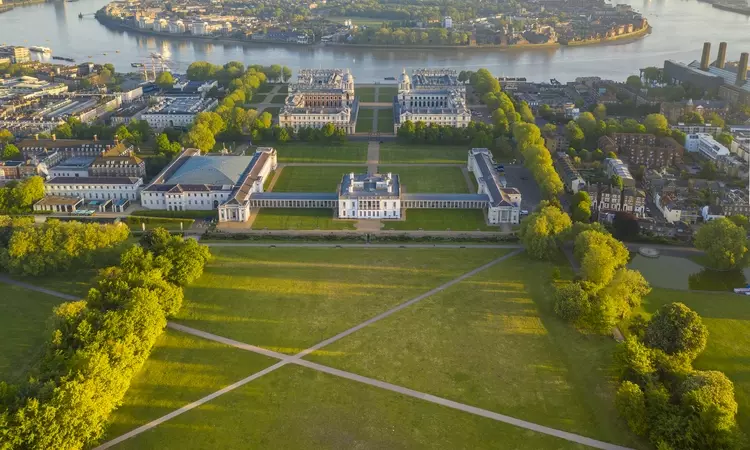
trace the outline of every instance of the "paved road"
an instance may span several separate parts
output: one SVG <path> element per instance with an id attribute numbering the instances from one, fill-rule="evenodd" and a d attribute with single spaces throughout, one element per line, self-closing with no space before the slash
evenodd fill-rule
<path id="1" fill-rule="evenodd" d="M 524 247 L 519 244 L 468 244 L 464 245 L 456 244 L 369 244 L 333 243 L 275 243 L 271 242 L 267 243 L 220 242 L 205 242 L 204 240 L 203 244 L 212 247 L 262 247 L 266 248 L 270 246 L 293 248 L 335 248 L 339 247 L 344 248 L 443 248 L 447 249 L 468 248 L 493 249 L 520 249 Z"/>

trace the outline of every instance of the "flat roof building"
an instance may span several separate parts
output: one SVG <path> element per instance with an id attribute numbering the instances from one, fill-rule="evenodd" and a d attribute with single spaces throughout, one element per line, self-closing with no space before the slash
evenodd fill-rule
<path id="1" fill-rule="evenodd" d="M 203 112 L 212 110 L 218 105 L 218 101 L 212 98 L 192 97 L 162 97 L 159 103 L 151 107 L 141 114 L 141 119 L 146 121 L 153 128 L 159 130 L 169 127 L 187 128 L 192 124 L 197 114 Z"/>
<path id="2" fill-rule="evenodd" d="M 342 181 L 338 188 L 338 195 L 339 203 L 338 218 L 354 218 L 377 219 L 385 218 L 396 219 L 401 218 L 401 205 L 399 176 L 391 173 L 383 174 L 356 174 L 352 172 L 343 176 Z"/>

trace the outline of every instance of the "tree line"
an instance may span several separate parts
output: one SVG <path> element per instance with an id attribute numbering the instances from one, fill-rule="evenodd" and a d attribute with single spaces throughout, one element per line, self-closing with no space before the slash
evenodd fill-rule
<path id="1" fill-rule="evenodd" d="M 182 287 L 198 278 L 211 255 L 206 246 L 199 245 L 195 240 L 172 236 L 164 229 L 157 229 L 143 235 L 140 246 L 133 246 L 123 253 L 119 265 L 102 270 L 95 285 L 84 300 L 65 303 L 55 308 L 51 321 L 52 325 L 43 354 L 21 383 L 11 385 L 0 381 L 0 422 L 3 432 L 0 438 L 0 446 L 11 448 L 81 448 L 94 444 L 102 435 L 109 416 L 120 403 L 132 379 L 149 356 L 154 344 L 165 328 L 167 318 L 179 311 L 183 297 Z"/>
<path id="2" fill-rule="evenodd" d="M 44 197 L 44 182 L 42 178 L 38 176 L 34 176 L 21 180 L 12 180 L 0 188 L 0 214 L 19 214 L 28 213 L 32 211 L 33 204 Z"/>

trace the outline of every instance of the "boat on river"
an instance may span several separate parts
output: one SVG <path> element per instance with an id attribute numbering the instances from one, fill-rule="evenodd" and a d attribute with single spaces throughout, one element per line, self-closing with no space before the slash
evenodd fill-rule
<path id="1" fill-rule="evenodd" d="M 47 47 L 37 46 L 30 46 L 29 49 L 30 51 L 40 53 L 46 54 L 50 54 L 52 51 L 51 49 Z"/>

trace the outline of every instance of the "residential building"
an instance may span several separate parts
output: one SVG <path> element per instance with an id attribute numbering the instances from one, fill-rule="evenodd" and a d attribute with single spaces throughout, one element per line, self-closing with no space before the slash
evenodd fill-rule
<path id="1" fill-rule="evenodd" d="M 586 183 L 576 168 L 574 167 L 570 157 L 564 153 L 558 153 L 555 162 L 555 166 L 564 184 L 566 191 L 570 192 L 574 194 L 585 187 Z"/>
<path id="2" fill-rule="evenodd" d="M 161 97 L 159 103 L 151 107 L 141 114 L 141 119 L 146 121 L 153 128 L 157 130 L 161 130 L 165 128 L 188 128 L 193 122 L 196 115 L 202 112 L 213 110 L 218 104 L 218 100 L 211 98 L 205 99 L 201 97 Z"/>
<path id="3" fill-rule="evenodd" d="M 415 122 L 424 122 L 427 126 L 432 124 L 462 128 L 467 127 L 471 120 L 471 112 L 466 104 L 465 93 L 465 86 L 457 81 L 457 74 L 455 70 L 441 69 L 418 69 L 413 72 L 411 77 L 404 71 L 399 78 L 398 94 L 394 100 L 394 132 L 397 132 L 401 125 L 407 121 Z"/>
<path id="4" fill-rule="evenodd" d="M 28 62 L 31 60 L 30 55 L 28 48 L 19 46 L 0 46 L 0 58 L 9 58 L 12 63 L 16 64 Z"/>
<path id="5" fill-rule="evenodd" d="M 607 176 L 617 175 L 621 178 L 623 182 L 623 186 L 630 187 L 635 187 L 635 181 L 628 169 L 626 165 L 620 159 L 614 158 L 606 158 L 604 161 L 604 166 Z"/>
<path id="6" fill-rule="evenodd" d="M 723 131 L 723 127 L 715 126 L 709 123 L 701 124 L 691 124 L 677 123 L 679 124 L 670 126 L 671 129 L 680 131 L 686 134 L 690 134 L 705 133 L 713 135 L 717 134 Z"/>
<path id="7" fill-rule="evenodd" d="M 714 113 L 721 117 L 725 117 L 729 111 L 729 106 L 726 101 L 716 100 L 695 100 L 689 99 L 685 101 L 675 102 L 662 102 L 660 108 L 660 113 L 664 115 L 670 123 L 679 123 L 683 116 L 694 112 L 705 118 Z"/>
<path id="8" fill-rule="evenodd" d="M 111 155 L 105 155 L 95 158 L 89 166 L 89 175 L 93 177 L 139 177 L 144 178 L 146 175 L 146 170 L 145 161 L 137 156 L 131 154 L 117 156 Z"/>
<path id="9" fill-rule="evenodd" d="M 48 172 L 50 178 L 63 177 L 69 178 L 82 177 L 89 177 L 89 169 L 96 157 L 84 156 L 76 156 L 68 159 L 55 166 L 50 168 Z"/>
<path id="10" fill-rule="evenodd" d="M 348 135 L 355 132 L 359 103 L 354 94 L 354 77 L 348 70 L 336 69 L 301 69 L 298 74 L 297 82 L 290 85 L 289 92 L 284 105 L 279 113 L 279 125 L 297 130 L 301 128 L 321 128 L 331 122 L 337 129 L 344 129 Z"/>
<path id="11" fill-rule="evenodd" d="M 611 136 L 604 136 L 599 139 L 598 145 L 605 153 L 614 152 L 627 160 L 629 164 L 645 166 L 649 168 L 663 168 L 681 163 L 684 152 L 683 147 L 673 139 L 668 137 L 657 138 L 654 134 L 624 133 L 615 133 Z"/>
<path id="12" fill-rule="evenodd" d="M 710 160 L 715 161 L 721 156 L 726 156 L 730 154 L 729 149 L 714 139 L 711 135 L 703 133 L 687 135 L 685 148 L 690 152 L 697 152 Z"/>
<path id="13" fill-rule="evenodd" d="M 385 174 L 360 174 L 350 173 L 344 176 L 338 188 L 338 218 L 384 219 L 397 219 L 401 217 L 401 205 L 399 176 L 391 173 Z"/>
<path id="14" fill-rule="evenodd" d="M 643 217 L 645 214 L 646 195 L 644 191 L 631 187 L 625 187 L 621 190 L 617 187 L 609 185 L 603 185 L 595 183 L 586 186 L 585 189 L 591 200 L 591 210 L 597 214 L 623 211 L 631 213 L 638 217 Z"/>

